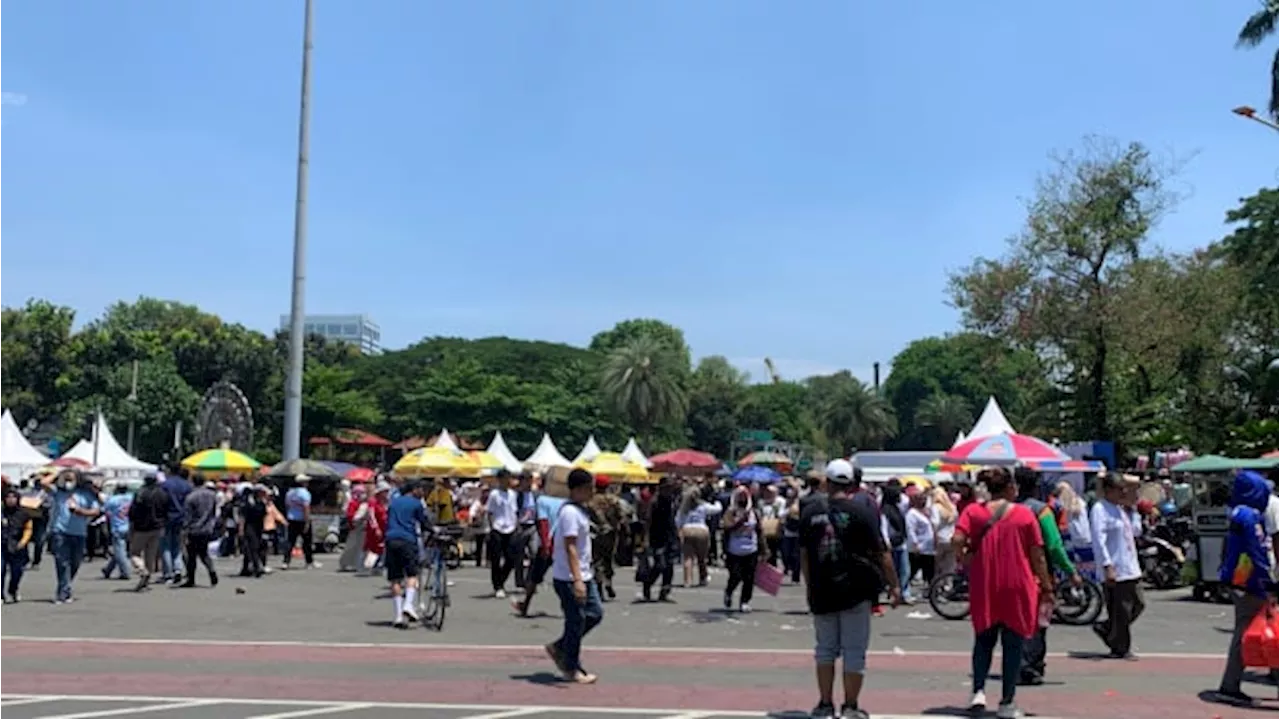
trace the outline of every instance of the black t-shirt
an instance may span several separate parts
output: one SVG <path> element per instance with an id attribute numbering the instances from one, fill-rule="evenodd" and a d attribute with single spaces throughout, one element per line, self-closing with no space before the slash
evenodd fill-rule
<path id="1" fill-rule="evenodd" d="M 813 614 L 826 614 L 847 610 L 864 601 L 875 601 L 882 592 L 883 582 L 880 566 L 880 558 L 885 549 L 880 529 L 879 511 L 874 501 L 863 492 L 849 496 L 830 496 L 823 502 L 809 502 L 802 508 L 800 534 L 802 547 L 809 564 L 808 604 Z"/>

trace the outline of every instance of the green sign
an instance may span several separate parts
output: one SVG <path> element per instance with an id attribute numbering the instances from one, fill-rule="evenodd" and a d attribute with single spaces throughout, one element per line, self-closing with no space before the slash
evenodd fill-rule
<path id="1" fill-rule="evenodd" d="M 773 436 L 771 432 L 767 430 L 740 430 L 739 437 L 740 442 L 767 443 L 773 441 Z"/>

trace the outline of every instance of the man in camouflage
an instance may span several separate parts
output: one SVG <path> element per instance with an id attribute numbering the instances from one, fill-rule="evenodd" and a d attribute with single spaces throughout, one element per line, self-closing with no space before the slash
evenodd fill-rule
<path id="1" fill-rule="evenodd" d="M 588 508 L 593 526 L 592 545 L 592 559 L 595 581 L 599 584 L 601 596 L 608 600 L 616 599 L 616 593 L 612 585 L 614 570 L 614 560 L 618 538 L 621 532 L 626 515 L 626 509 L 619 497 L 609 492 L 609 479 L 604 476 L 596 477 L 596 491 L 588 504 Z"/>

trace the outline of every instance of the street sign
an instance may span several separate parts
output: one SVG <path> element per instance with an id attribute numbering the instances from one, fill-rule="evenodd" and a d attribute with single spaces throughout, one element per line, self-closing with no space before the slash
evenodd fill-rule
<path id="1" fill-rule="evenodd" d="M 739 435 L 739 442 L 767 443 L 773 441 L 773 436 L 770 430 L 740 430 Z"/>

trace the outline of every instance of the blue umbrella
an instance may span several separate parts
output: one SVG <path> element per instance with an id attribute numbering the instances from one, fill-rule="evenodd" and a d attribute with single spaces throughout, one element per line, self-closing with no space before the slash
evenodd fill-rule
<path id="1" fill-rule="evenodd" d="M 749 483 L 771 484 L 781 480 L 781 475 L 776 471 L 764 465 L 747 465 L 737 470 L 732 476 L 732 480 L 736 482 Z"/>

